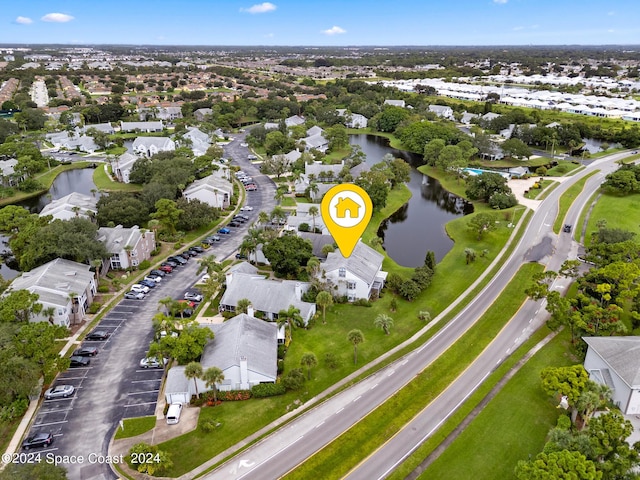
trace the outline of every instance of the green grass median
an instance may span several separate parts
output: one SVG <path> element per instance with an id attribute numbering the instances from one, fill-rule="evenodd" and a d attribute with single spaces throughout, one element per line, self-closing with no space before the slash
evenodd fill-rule
<path id="1" fill-rule="evenodd" d="M 588 179 L 599 172 L 599 170 L 595 170 L 578 181 L 566 190 L 561 196 L 559 200 L 559 206 L 558 213 L 553 226 L 553 231 L 557 234 L 559 233 L 567 213 L 572 204 L 582 191 Z"/>

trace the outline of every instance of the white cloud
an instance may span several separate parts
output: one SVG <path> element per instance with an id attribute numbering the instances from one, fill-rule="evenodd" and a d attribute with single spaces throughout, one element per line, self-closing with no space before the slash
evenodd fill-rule
<path id="1" fill-rule="evenodd" d="M 507 0 L 493 0 L 493 3 L 500 4 L 505 4 L 509 1 Z"/>
<path id="2" fill-rule="evenodd" d="M 330 35 L 342 34 L 346 33 L 346 30 L 338 26 L 334 26 L 329 29 L 325 30 L 322 31 L 323 34 Z"/>
<path id="3" fill-rule="evenodd" d="M 68 22 L 74 19 L 74 17 L 73 16 L 61 13 L 50 13 L 45 15 L 40 19 L 45 22 L 64 23 Z"/>
<path id="4" fill-rule="evenodd" d="M 262 2 L 264 3 L 254 5 L 248 8 L 241 8 L 240 11 L 249 13 L 254 14 L 265 13 L 276 10 L 277 6 L 269 2 Z"/>
<path id="5" fill-rule="evenodd" d="M 32 19 L 28 17 L 19 16 L 15 19 L 15 23 L 20 24 L 27 25 L 33 23 L 33 21 Z"/>

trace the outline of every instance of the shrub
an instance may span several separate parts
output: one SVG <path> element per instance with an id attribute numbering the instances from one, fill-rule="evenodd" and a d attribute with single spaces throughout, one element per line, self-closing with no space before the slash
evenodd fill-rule
<path id="1" fill-rule="evenodd" d="M 217 396 L 218 400 L 225 401 L 241 401 L 250 399 L 252 395 L 251 391 L 247 390 L 233 390 L 229 391 L 218 391 Z"/>
<path id="2" fill-rule="evenodd" d="M 93 314 L 97 313 L 102 306 L 103 304 L 99 302 L 93 302 L 89 307 L 87 311 L 89 314 Z"/>
<path id="3" fill-rule="evenodd" d="M 398 274 L 393 272 L 388 275 L 388 277 L 386 283 L 385 282 L 386 287 L 393 291 L 397 293 L 399 292 L 400 287 L 404 281 L 404 279 Z"/>
<path id="4" fill-rule="evenodd" d="M 306 223 L 302 223 L 298 226 L 298 230 L 302 232 L 309 232 L 310 228 L 310 226 Z"/>
<path id="5" fill-rule="evenodd" d="M 251 393 L 254 398 L 264 398 L 274 396 L 282 395 L 286 393 L 286 389 L 283 384 L 269 383 L 254 385 L 251 389 Z"/>
<path id="6" fill-rule="evenodd" d="M 287 350 L 286 346 L 281 344 L 282 345 L 278 345 L 277 354 L 277 358 L 280 359 L 284 359 L 286 354 Z"/>
<path id="7" fill-rule="evenodd" d="M 517 205 L 517 199 L 513 193 L 495 192 L 490 198 L 488 203 L 492 208 L 497 209 L 504 209 L 512 207 Z"/>
<path id="8" fill-rule="evenodd" d="M 547 174 L 547 168 L 543 166 L 541 166 L 536 169 L 536 175 L 540 175 L 543 176 Z"/>
<path id="9" fill-rule="evenodd" d="M 337 369 L 340 365 L 340 362 L 338 358 L 335 353 L 331 352 L 327 352 L 325 355 L 324 360 L 325 365 L 330 369 L 333 370 Z"/>
<path id="10" fill-rule="evenodd" d="M 213 431 L 222 425 L 221 423 L 216 420 L 210 419 L 209 420 L 205 420 L 201 422 L 200 421 L 199 427 L 203 432 L 208 433 L 212 432 Z"/>
<path id="11" fill-rule="evenodd" d="M 27 410 L 29 405 L 29 400 L 25 398 L 19 398 L 21 399 L 14 400 L 11 404 L 3 406 L 0 410 L 0 422 L 9 422 L 13 420 L 17 419 L 23 416 Z"/>
<path id="12" fill-rule="evenodd" d="M 418 319 L 425 322 L 429 322 L 431 319 L 431 315 L 429 311 L 420 311 L 418 314 Z"/>
<path id="13" fill-rule="evenodd" d="M 161 250 L 159 246 L 158 248 L 156 248 L 150 252 L 150 255 L 155 257 L 156 256 L 160 253 Z"/>
<path id="14" fill-rule="evenodd" d="M 149 260 L 144 259 L 138 266 L 138 269 L 141 270 L 145 270 L 149 268 L 150 268 L 151 264 L 149 261 Z"/>
<path id="15" fill-rule="evenodd" d="M 366 299 L 361 299 L 363 298 L 355 300 L 352 304 L 355 306 L 370 307 L 372 307 L 371 302 L 370 302 Z"/>
<path id="16" fill-rule="evenodd" d="M 166 452 L 159 450 L 157 446 L 153 446 L 145 443 L 138 443 L 131 448 L 126 460 L 129 465 L 141 473 L 145 473 L 149 475 L 153 475 L 161 472 L 164 470 L 172 467 L 173 463 Z"/>
<path id="17" fill-rule="evenodd" d="M 280 375 L 283 373 L 284 369 L 284 360 L 282 359 L 278 359 L 277 362 L 277 374 Z"/>
<path id="18" fill-rule="evenodd" d="M 299 390 L 305 382 L 305 377 L 301 369 L 297 368 L 292 370 L 282 378 L 282 383 L 287 390 Z"/>
<path id="19" fill-rule="evenodd" d="M 108 293 L 110 290 L 108 285 L 99 285 L 97 288 L 97 292 L 100 293 Z"/>

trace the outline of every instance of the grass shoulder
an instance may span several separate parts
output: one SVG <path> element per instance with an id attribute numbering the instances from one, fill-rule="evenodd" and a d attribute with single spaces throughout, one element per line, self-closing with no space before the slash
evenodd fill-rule
<path id="1" fill-rule="evenodd" d="M 588 179 L 592 176 L 600 172 L 600 170 L 595 170 L 582 178 L 566 190 L 561 196 L 559 200 L 559 206 L 558 213 L 553 226 L 554 233 L 558 234 L 561 228 L 567 213 L 572 204 L 582 191 Z"/>
<path id="2" fill-rule="evenodd" d="M 146 417 L 127 418 L 123 420 L 123 428 L 118 427 L 115 436 L 115 440 L 137 436 L 153 429 L 156 425 L 156 416 L 144 416 Z"/>
<path id="3" fill-rule="evenodd" d="M 590 214 L 585 235 L 585 244 L 589 246 L 592 233 L 597 231 L 597 224 L 599 220 L 607 219 L 607 228 L 617 228 L 633 232 L 640 236 L 640 225 L 638 221 L 638 213 L 640 210 L 640 194 L 634 194 L 621 196 L 605 192 L 598 192 L 600 195 Z"/>

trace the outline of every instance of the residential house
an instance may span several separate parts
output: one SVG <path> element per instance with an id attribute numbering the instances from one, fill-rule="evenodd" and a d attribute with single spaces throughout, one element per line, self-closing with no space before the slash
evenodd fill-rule
<path id="1" fill-rule="evenodd" d="M 324 131 L 321 127 L 317 126 L 313 126 L 307 130 L 307 137 L 302 139 L 305 143 L 305 152 L 313 149 L 317 150 L 321 152 L 326 152 L 329 146 L 329 142 L 324 136 Z"/>
<path id="2" fill-rule="evenodd" d="M 116 177 L 119 181 L 125 183 L 129 183 L 130 181 L 129 177 L 132 169 L 135 162 L 139 160 L 139 157 L 128 152 L 123 153 L 125 154 L 120 155 L 114 163 L 113 171 Z"/>
<path id="3" fill-rule="evenodd" d="M 473 122 L 474 119 L 479 118 L 479 115 L 471 113 L 465 111 L 462 115 L 460 120 L 462 124 L 469 125 Z"/>
<path id="4" fill-rule="evenodd" d="M 53 307 L 51 318 L 53 324 L 67 327 L 82 321 L 96 294 L 97 286 L 94 273 L 89 270 L 91 266 L 64 259 L 58 258 L 21 275 L 12 281 L 8 291 L 25 290 L 39 295 L 38 302 L 44 306 L 43 311 L 31 319 L 35 322 L 42 321 L 50 321 L 50 317 L 46 310 Z"/>
<path id="5" fill-rule="evenodd" d="M 230 201 L 233 193 L 233 185 L 229 180 L 220 176 L 217 171 L 213 174 L 193 182 L 183 191 L 183 197 L 190 201 L 196 199 L 212 207 L 221 209 L 226 208 L 230 205 Z"/>
<path id="6" fill-rule="evenodd" d="M 608 386 L 612 392 L 612 400 L 625 415 L 640 415 L 640 336 L 608 336 L 606 337 L 582 337 L 588 346 L 584 364 L 585 370 L 589 373 L 590 379 L 602 385 Z"/>
<path id="7" fill-rule="evenodd" d="M 384 101 L 384 105 L 396 106 L 397 107 L 405 108 L 406 105 L 404 100 L 400 100 L 388 99 Z"/>
<path id="8" fill-rule="evenodd" d="M 346 258 L 337 250 L 328 254 L 326 261 L 321 264 L 321 269 L 318 276 L 321 281 L 329 281 L 334 287 L 334 295 L 347 297 L 348 301 L 352 302 L 359 299 L 369 299 L 374 293 L 379 294 L 384 285 L 387 276 L 387 272 L 382 271 L 382 263 L 384 256 L 372 248 L 360 241 L 356 245 L 350 257 Z"/>
<path id="9" fill-rule="evenodd" d="M 99 124 L 93 124 L 85 125 L 82 131 L 86 133 L 87 130 L 92 129 L 111 135 L 115 133 L 115 130 L 111 123 L 101 123 Z"/>
<path id="10" fill-rule="evenodd" d="M 206 118 L 207 116 L 212 115 L 213 112 L 211 108 L 201 108 L 194 111 L 193 114 L 195 118 L 198 122 L 203 122 Z"/>
<path id="11" fill-rule="evenodd" d="M 316 310 L 315 304 L 303 301 L 301 296 L 310 288 L 310 283 L 285 280 L 281 281 L 270 280 L 256 273 L 245 273 L 230 269 L 226 275 L 226 290 L 220 302 L 220 310 L 234 312 L 239 300 L 248 299 L 251 303 L 253 309 L 268 320 L 275 320 L 281 310 L 287 310 L 291 305 L 300 310 L 300 314 L 305 324 L 310 320 Z"/>
<path id="12" fill-rule="evenodd" d="M 368 125 L 368 119 L 363 115 L 349 112 L 345 109 L 337 109 L 337 114 L 345 119 L 345 125 L 349 128 L 357 128 L 355 129 L 366 128 Z"/>
<path id="13" fill-rule="evenodd" d="M 175 142 L 167 137 L 136 137 L 132 146 L 133 151 L 138 155 L 150 157 L 160 152 L 171 151 L 175 150 Z"/>
<path id="14" fill-rule="evenodd" d="M 277 378 L 277 342 L 278 328 L 276 324 L 257 319 L 247 314 L 240 314 L 220 324 L 205 325 L 213 331 L 215 336 L 205 347 L 200 362 L 203 368 L 217 367 L 223 372 L 224 380 L 215 386 L 219 391 L 238 390 L 249 390 L 252 386 L 264 383 L 275 383 Z M 167 402 L 187 403 L 196 392 L 194 382 L 184 376 L 184 365 L 169 369 L 165 389 L 165 398 Z M 196 379 L 197 391 L 201 393 L 211 389 L 200 379 Z"/>
<path id="15" fill-rule="evenodd" d="M 54 219 L 69 220 L 75 217 L 79 217 L 92 220 L 97 213 L 97 199 L 94 197 L 75 192 L 58 199 L 52 201 L 43 208 L 39 214 L 42 217 L 51 215 Z"/>
<path id="16" fill-rule="evenodd" d="M 137 266 L 141 262 L 151 258 L 151 253 L 155 248 L 155 235 L 153 231 L 141 231 L 137 225 L 130 228 L 125 228 L 121 225 L 114 227 L 102 227 L 98 229 L 98 240 L 103 243 L 110 255 L 108 262 L 109 269 L 126 269 Z"/>
<path id="17" fill-rule="evenodd" d="M 75 150 L 93 154 L 99 148 L 95 143 L 92 137 L 81 133 L 82 131 L 77 127 L 73 130 L 68 132 L 66 131 L 51 133 L 45 135 L 46 140 L 50 142 L 55 148 L 60 148 L 70 150 Z"/>
<path id="18" fill-rule="evenodd" d="M 312 183 L 316 183 L 316 188 L 318 188 L 318 192 L 312 192 L 315 199 L 318 198 L 319 191 L 323 184 L 315 182 L 328 182 L 333 186 L 335 181 L 338 177 L 344 167 L 344 162 L 337 164 L 324 164 L 321 162 L 314 162 L 310 164 L 305 163 L 305 172 L 299 179 L 295 181 L 294 186 L 295 193 L 300 194 L 304 194 L 307 189 Z M 322 193 L 322 195 L 326 192 L 326 188 Z"/>
<path id="19" fill-rule="evenodd" d="M 328 234 L 316 234 L 308 232 L 298 232 L 298 236 L 312 243 L 312 254 L 322 260 L 326 259 L 327 256 L 322 250 L 325 245 L 330 245 L 335 246 L 335 241 L 332 235 Z"/>
<path id="20" fill-rule="evenodd" d="M 198 156 L 204 155 L 210 146 L 211 144 L 211 138 L 205 133 L 195 127 L 188 127 L 187 132 L 183 134 L 183 138 L 188 139 L 191 143 L 190 147 L 195 155 Z"/>
<path id="21" fill-rule="evenodd" d="M 162 121 L 135 122 L 127 122 L 123 121 L 121 124 L 121 132 L 146 132 L 148 133 L 153 132 L 163 132 L 163 125 Z"/>
<path id="22" fill-rule="evenodd" d="M 20 175 L 15 173 L 15 167 L 18 163 L 17 159 L 12 158 L 7 160 L 0 160 L 0 179 L 3 186 L 7 187 L 11 187 L 16 185 L 25 178 L 24 174 Z"/>
<path id="23" fill-rule="evenodd" d="M 438 105 L 429 105 L 429 111 L 435 113 L 438 117 L 443 118 L 450 120 L 454 120 L 454 113 L 452 108 L 448 106 Z"/>
<path id="24" fill-rule="evenodd" d="M 320 213 L 321 211 L 319 204 L 306 203 L 302 203 L 297 206 L 296 215 L 288 215 L 284 229 L 298 232 L 300 225 L 305 224 L 309 227 L 309 231 L 313 232 L 314 227 L 325 235 L 329 233 L 327 229 Z M 314 216 L 309 214 L 309 210 L 311 207 L 315 207 L 318 213 Z"/>
<path id="25" fill-rule="evenodd" d="M 290 127 L 304 124 L 306 120 L 302 117 L 297 115 L 295 115 L 285 119 L 285 126 Z"/>

